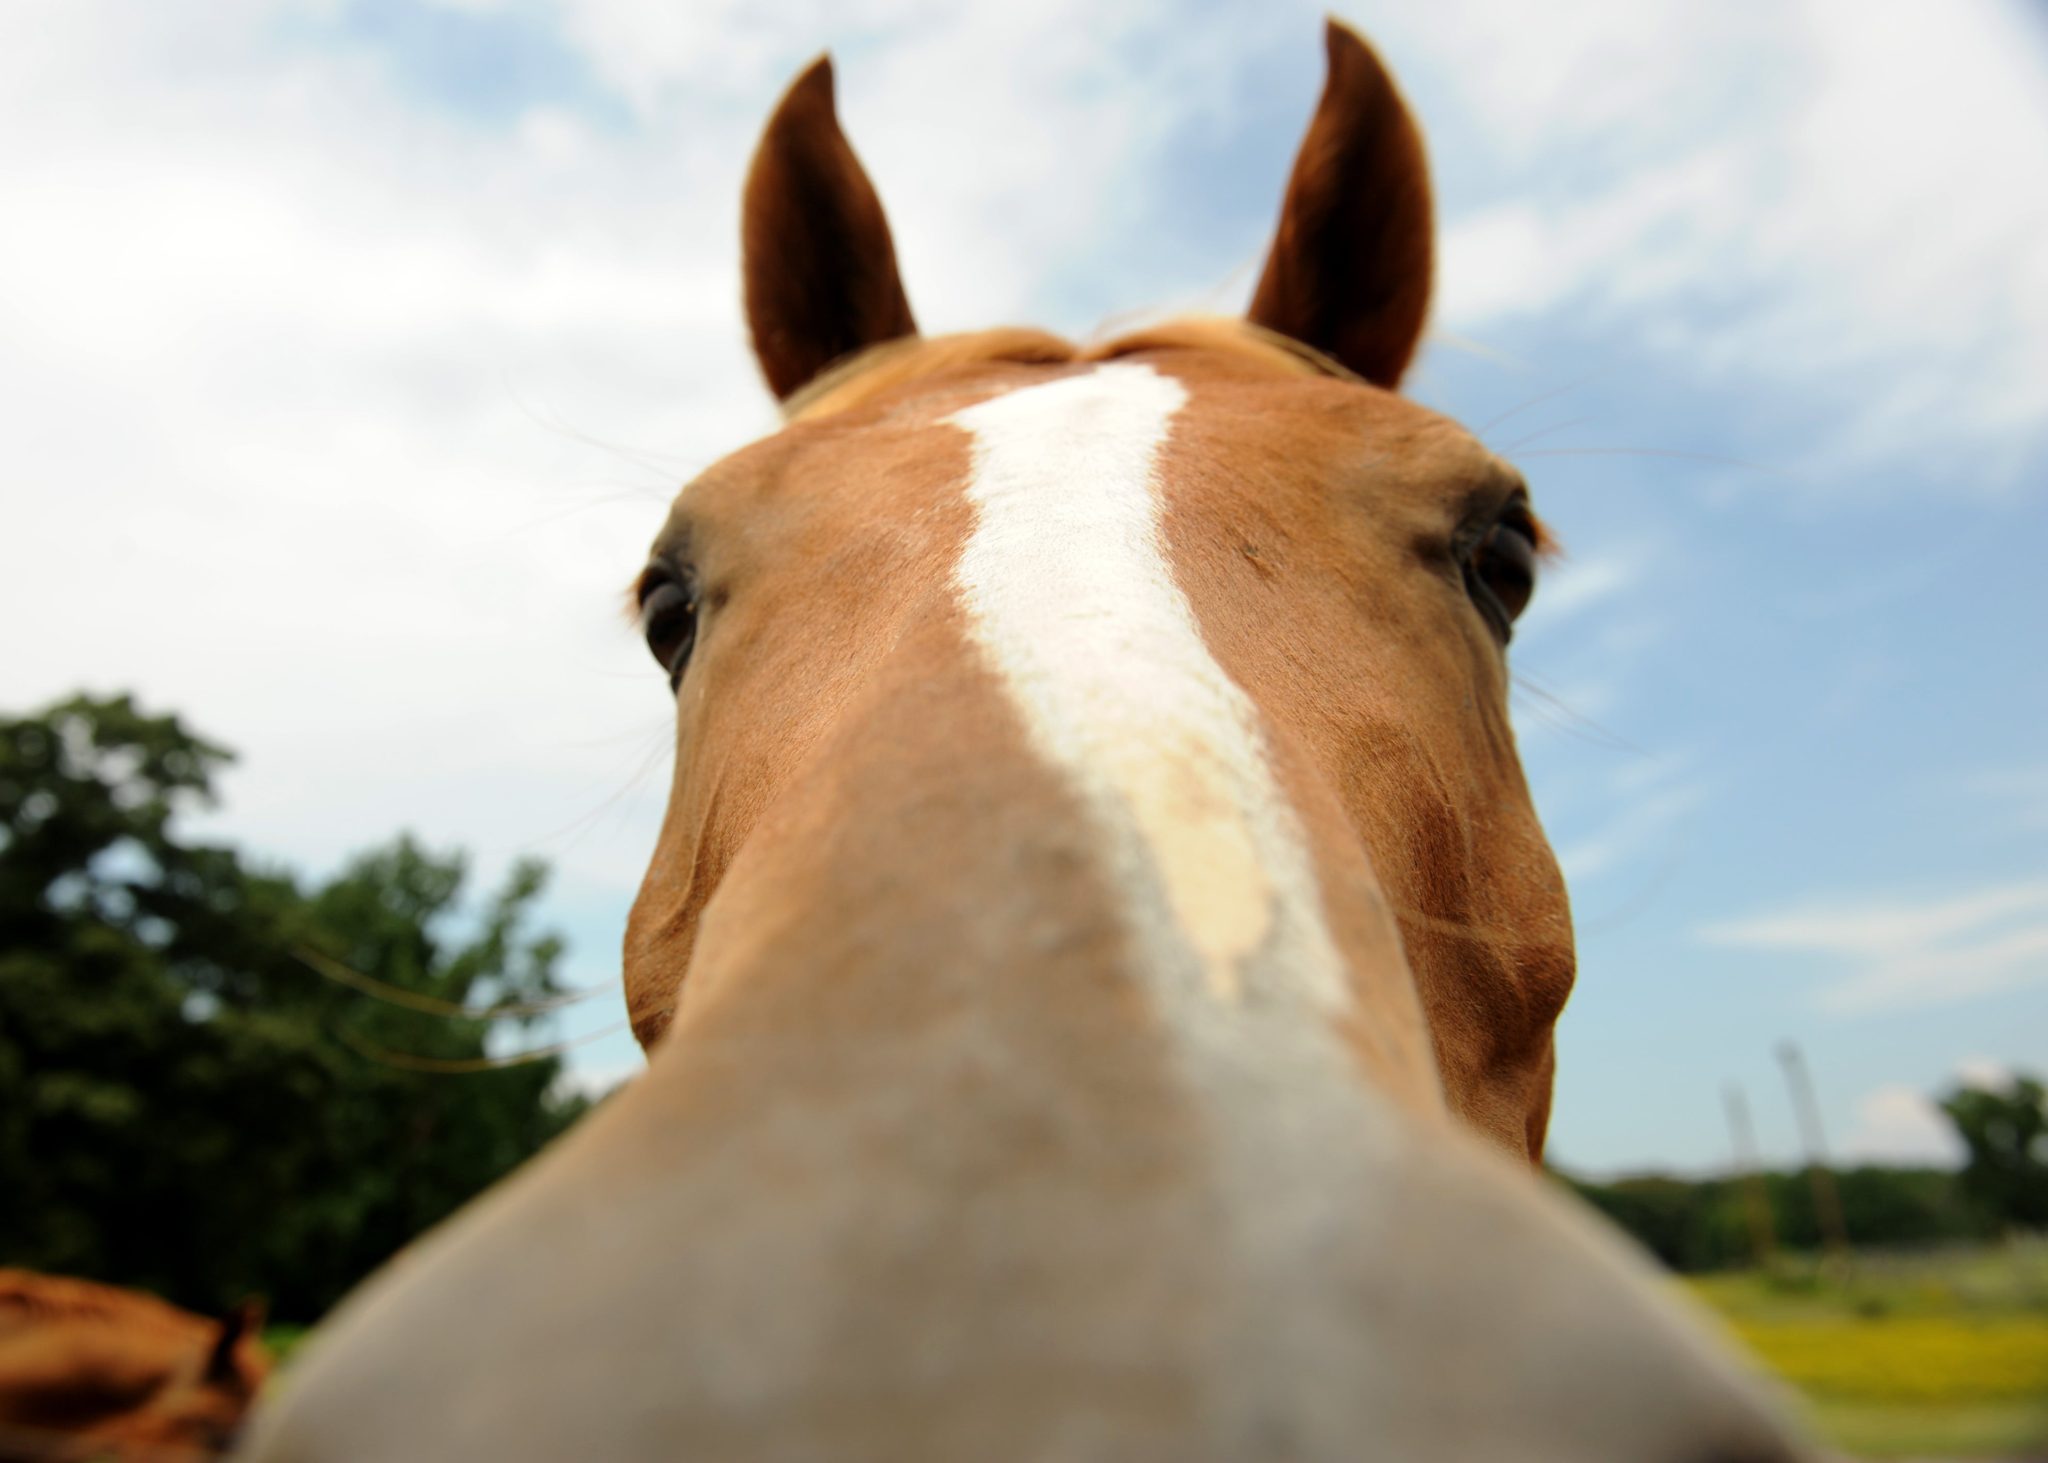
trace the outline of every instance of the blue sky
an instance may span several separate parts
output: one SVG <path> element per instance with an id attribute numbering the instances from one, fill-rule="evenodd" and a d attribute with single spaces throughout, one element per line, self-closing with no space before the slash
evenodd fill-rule
<path id="1" fill-rule="evenodd" d="M 11 198 L 0 258 L 0 412 L 13 458 L 0 616 L 40 628 L 0 664 L 3 704 L 22 708 L 77 687 L 133 687 L 243 751 L 219 828 L 313 870 L 404 827 L 473 851 L 487 876 L 524 853 L 557 866 L 548 915 L 572 937 L 574 978 L 604 987 L 567 1029 L 616 1020 L 616 942 L 666 788 L 665 689 L 614 608 L 674 485 L 774 422 L 745 354 L 737 305 L 736 190 L 751 139 L 788 75 L 827 45 L 839 57 L 842 112 L 892 211 L 911 296 L 928 330 L 1025 320 L 1080 334 L 1141 312 L 1240 307 L 1321 72 L 1315 7 L 852 0 L 774 6 L 641 0 L 227 0 L 191 7 L 74 0 L 10 7 L 0 22 L 0 168 Z M 1555 1156 L 1592 1171 L 1723 1162 L 1722 1087 L 1745 1086 L 1768 1153 L 1794 1149 L 1772 1046 L 1804 1043 L 1837 1148 L 1868 1157 L 1940 1156 L 1946 1140 L 1919 1095 L 1968 1073 L 2048 1065 L 2048 621 L 2034 564 L 2048 521 L 2048 28 L 2023 5 L 1807 1 L 1775 7 L 1454 1 L 1340 6 L 1389 56 L 1429 134 L 1445 241 L 1436 329 L 1411 389 L 1516 458 L 1569 549 L 1514 647 L 1523 753 L 1581 920 L 1581 985 L 1562 1027 Z M 592 1082 L 633 1062 L 618 1036 L 578 1051 Z"/>

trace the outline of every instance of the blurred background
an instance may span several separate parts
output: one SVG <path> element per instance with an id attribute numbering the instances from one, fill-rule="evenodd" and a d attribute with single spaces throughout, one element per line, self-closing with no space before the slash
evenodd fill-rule
<path id="1" fill-rule="evenodd" d="M 14 0 L 0 15 L 0 419 L 9 456 L 1 547 L 0 1160 L 15 1185 L 0 1260 L 95 1274 L 210 1306 L 262 1289 L 296 1322 L 638 1067 L 617 987 L 619 933 L 667 792 L 669 698 L 618 604 L 677 485 L 776 423 L 738 312 L 737 201 L 745 158 L 783 83 L 821 48 L 837 57 L 841 116 L 888 205 L 912 302 L 927 333 L 1018 321 L 1083 336 L 1152 315 L 1243 307 L 1322 71 L 1316 5 L 558 0 Z M 1563 1022 L 1551 1158 L 1672 1264 L 1748 1270 L 1707 1291 L 1864 1446 L 2012 1450 L 2048 1386 L 2048 1260 L 1998 1237 L 2048 1222 L 2040 1094 L 2017 1080 L 2048 1067 L 2048 606 L 2035 558 L 2048 543 L 2048 10 L 2016 1 L 1810 0 L 1767 6 L 1444 0 L 1337 6 L 1391 62 L 1430 138 L 1443 239 L 1435 330 L 1408 388 L 1521 465 L 1567 550 L 1515 640 L 1518 728 L 1535 795 L 1575 891 L 1582 975 Z M 275 1192 L 320 1196 L 253 1250 L 234 1219 Z M 1876 1327 L 1921 1360 L 1829 1373 Z M 472 1074 L 455 1069 L 561 1043 L 559 1059 Z"/>

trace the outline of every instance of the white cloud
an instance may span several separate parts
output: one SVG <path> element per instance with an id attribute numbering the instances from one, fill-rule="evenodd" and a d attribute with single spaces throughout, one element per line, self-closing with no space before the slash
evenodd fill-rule
<path id="1" fill-rule="evenodd" d="M 2014 1073 L 2009 1065 L 1993 1058 L 1978 1056 L 1964 1059 L 1956 1065 L 1956 1076 L 1963 1085 L 1986 1090 L 1998 1091 L 2010 1088 L 2014 1081 Z"/>
<path id="2" fill-rule="evenodd" d="M 1904 1084 L 1886 1084 L 1862 1096 L 1855 1106 L 1855 1125 L 1842 1144 L 1842 1156 L 1850 1162 L 1950 1166 L 1960 1163 L 1965 1151 L 1950 1122 L 1927 1096 Z"/>
<path id="3" fill-rule="evenodd" d="M 1738 948 L 1814 954 L 1848 967 L 1850 973 L 1821 989 L 1816 1000 L 1824 1009 L 1852 1013 L 1948 1004 L 2048 980 L 2048 879 L 1996 885 L 1958 895 L 1918 900 L 1882 897 L 1810 904 L 1772 914 L 1711 925 L 1698 932 L 1706 942 Z"/>
<path id="4" fill-rule="evenodd" d="M 2005 486 L 2042 441 L 2048 405 L 2048 209 L 2048 69 L 2037 32 L 2015 5 L 1925 7 L 1910 0 L 1817 0 L 1717 19 L 1718 12 L 1578 0 L 1579 21 L 1514 26 L 1490 6 L 1471 0 L 1405 24 L 1466 87 L 1480 137 L 1527 166 L 1528 187 L 1450 221 L 1445 246 L 1443 319 L 1451 329 L 1479 334 L 1509 318 L 1572 312 L 1611 323 L 1625 318 L 1648 345 L 1711 375 L 1776 381 L 1807 399 L 1835 462 L 1901 458 L 1943 468 L 1942 488 Z"/>
<path id="5" fill-rule="evenodd" d="M 1094 274 L 1124 267 L 1147 192 L 1161 181 L 1151 162 L 1177 130 L 1230 104 L 1247 30 L 1182 24 L 1168 0 L 1141 0 L 1107 8 L 1084 0 L 1039 0 L 1027 5 L 965 7 L 939 0 L 799 0 L 770 9 L 737 0 L 667 6 L 638 0 L 559 0 L 565 35 L 601 78 L 653 125 L 695 121 L 708 110 L 734 112 L 756 126 L 779 87 L 821 50 L 834 52 L 841 117 L 888 207 L 912 305 L 928 332 L 1034 319 L 1044 311 L 1048 282 L 1087 265 Z M 1314 44 L 1313 15 L 1304 10 L 1289 34 L 1305 51 Z M 1058 330 L 1088 331 L 1094 319 L 1036 319 Z M 1254 29 L 1277 28 L 1271 15 L 1253 21 Z"/>
<path id="6" fill-rule="evenodd" d="M 66 36 L 16 88 L 0 85 L 0 169 L 10 178 L 9 226 L 0 232 L 0 391 L 9 422 L 11 533 L 0 540 L 0 617 L 36 631 L 9 638 L 5 694 L 11 710 L 84 686 L 132 689 L 241 751 L 220 824 L 264 853 L 319 867 L 403 827 L 474 850 L 487 880 L 514 856 L 538 852 L 557 866 L 551 920 L 624 908 L 654 836 L 669 730 L 663 687 L 617 614 L 618 597 L 679 478 L 773 418 L 739 343 L 729 240 L 702 232 L 687 192 L 648 185 L 663 160 L 736 191 L 738 165 L 625 137 L 579 151 L 576 127 L 540 118 L 502 134 L 412 110 L 349 61 L 257 47 L 268 14 L 211 6 L 195 14 L 78 3 L 48 12 Z M 616 933 L 577 939 L 572 980 L 613 976 Z M 649 464 L 577 441 L 552 421 L 602 440 L 670 449 Z"/>
<path id="7" fill-rule="evenodd" d="M 1855 1125 L 1843 1143 L 1843 1157 L 1854 1162 L 1955 1166 L 1966 1158 L 1966 1148 L 1933 1097 L 1904 1083 L 1889 1083 L 1864 1094 L 1855 1105 Z M 1988 1057 L 1972 1056 L 1955 1063 L 1953 1081 L 1963 1086 L 1992 1090 L 2009 1088 L 2014 1078 L 2009 1065 Z"/>
<path id="8" fill-rule="evenodd" d="M 1392 7 L 1352 15 L 1354 24 L 1400 56 L 1410 48 L 1432 55 L 1459 102 L 1505 155 L 1523 163 L 1557 147 L 1592 153 L 1603 163 L 1662 156 L 1726 112 L 1725 73 L 1743 67 L 1753 87 L 1769 81 L 1769 59 L 1785 28 L 1773 14 L 1744 7 L 1700 7 L 1618 0 L 1554 0 L 1534 25 L 1512 0 L 1443 0 L 1429 7 Z"/>

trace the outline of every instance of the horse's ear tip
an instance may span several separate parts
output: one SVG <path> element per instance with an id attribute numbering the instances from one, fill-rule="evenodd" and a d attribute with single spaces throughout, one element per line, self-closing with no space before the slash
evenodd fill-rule
<path id="1" fill-rule="evenodd" d="M 832 57 L 830 51 L 822 51 L 800 72 L 789 88 L 790 99 L 801 97 L 820 100 L 829 106 L 834 100 L 835 76 Z"/>
<path id="2" fill-rule="evenodd" d="M 1391 71 L 1376 49 L 1362 34 L 1334 16 L 1326 17 L 1327 72 L 1325 85 L 1334 95 L 1357 98 L 1370 97 L 1396 90 Z"/>
<path id="3" fill-rule="evenodd" d="M 778 136 L 806 135 L 822 122 L 829 127 L 836 126 L 834 72 L 830 52 L 821 52 L 789 82 L 768 121 L 764 146 Z"/>
<path id="4" fill-rule="evenodd" d="M 268 1310 L 266 1297 L 250 1293 L 221 1316 L 220 1324 L 224 1333 L 230 1335 L 260 1333 L 266 1319 Z"/>
<path id="5" fill-rule="evenodd" d="M 229 1379 L 237 1374 L 236 1351 L 239 1343 L 246 1337 L 260 1338 L 261 1330 L 267 1314 L 267 1304 L 263 1297 L 251 1295 L 226 1311 L 218 1320 L 216 1337 L 210 1349 L 204 1375 L 211 1380 Z"/>

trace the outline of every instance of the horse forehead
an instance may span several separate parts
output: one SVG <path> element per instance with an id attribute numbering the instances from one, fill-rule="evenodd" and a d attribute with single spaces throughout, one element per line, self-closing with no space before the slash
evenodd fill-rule
<path id="1" fill-rule="evenodd" d="M 1228 466 L 1236 453 L 1256 456 L 1265 470 L 1311 477 L 1340 469 L 1356 479 L 1378 479 L 1398 485 L 1482 482 L 1513 471 L 1460 422 L 1397 393 L 1340 379 L 1248 380 L 1204 369 L 1205 363 L 1176 364 L 1178 373 L 1191 387 L 1191 400 L 1180 421 L 1182 442 Z M 1177 459 L 1170 454 L 1165 463 L 1170 472 Z"/>
<path id="2" fill-rule="evenodd" d="M 1244 989 L 1301 997 L 1332 1011 L 1345 1006 L 1341 960 L 1321 913 L 1301 831 L 1270 764 L 1260 714 L 1214 658 L 1164 543 L 1156 456 L 1190 397 L 1186 383 L 1148 363 L 1119 361 L 988 398 L 951 418 L 974 440 L 967 491 L 977 519 L 955 567 L 954 582 L 972 640 L 1022 722 L 1034 752 L 1077 792 L 1117 876 L 1149 970 L 1192 969 L 1210 995 L 1232 1000 Z M 1186 992 L 1177 978 L 1158 992 L 1168 1004 Z"/>
<path id="3" fill-rule="evenodd" d="M 967 478 L 970 441 L 959 415 L 967 408 L 1056 382 L 1140 361 L 1187 391 L 1154 469 L 1166 485 L 1194 458 L 1229 469 L 1239 455 L 1267 481 L 1277 472 L 1307 481 L 1364 463 L 1389 484 L 1483 481 L 1515 473 L 1460 422 L 1396 393 L 1347 380 L 1300 375 L 1224 351 L 1176 350 L 1123 359 L 1043 363 L 984 362 L 905 383 L 844 413 L 791 424 L 724 458 L 682 488 L 656 546 L 657 552 L 682 546 L 699 520 L 743 520 L 769 498 L 790 495 L 850 514 L 875 517 L 912 508 L 919 500 L 956 494 Z M 1047 412 L 1042 424 L 1048 440 L 1075 429 L 1072 412 Z"/>
<path id="4" fill-rule="evenodd" d="M 1177 383 L 1186 394 L 1161 442 L 1154 473 L 1170 489 L 1178 475 L 1198 464 L 1224 469 L 1208 481 L 1252 490 L 1278 476 L 1316 481 L 1376 479 L 1404 491 L 1428 484 L 1467 484 L 1518 478 L 1514 470 L 1459 421 L 1396 393 L 1352 380 L 1277 370 L 1272 364 L 1225 350 L 1176 350 L 1099 361 L 1019 368 L 979 394 L 988 400 L 1060 379 L 1138 363 Z M 974 399 L 952 390 L 909 408 L 921 429 L 940 432 L 959 427 L 958 407 Z M 1089 429 L 1075 412 L 1046 411 L 1042 417 L 1046 433 Z M 1259 470 L 1233 474 L 1232 467 Z"/>

